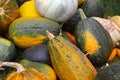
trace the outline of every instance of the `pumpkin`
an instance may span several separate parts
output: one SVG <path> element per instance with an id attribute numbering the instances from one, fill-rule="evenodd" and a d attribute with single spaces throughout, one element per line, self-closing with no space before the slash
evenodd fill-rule
<path id="1" fill-rule="evenodd" d="M 58 23 L 48 19 L 44 18 L 40 17 L 42 18 L 39 17 L 23 18 L 24 17 L 17 19 L 12 23 L 10 24 L 9 31 L 9 36 L 12 41 L 19 47 L 25 49 L 39 44 L 46 43 L 48 40 L 47 36 L 45 32 L 45 30 L 50 30 L 50 31 L 54 33 L 52 34 L 58 35 L 60 30 L 59 24 Z"/>
<path id="2" fill-rule="evenodd" d="M 87 17 L 94 17 L 92 16 L 96 17 L 94 16 L 99 17 L 104 17 L 104 11 L 102 3 L 101 4 L 100 0 L 85 0 L 82 5 L 81 8 L 82 8 L 84 12 Z"/>
<path id="3" fill-rule="evenodd" d="M 19 58 L 22 59 L 27 59 L 31 61 L 43 63 L 47 64 L 51 66 L 50 58 L 48 49 L 46 44 L 42 44 L 40 45 L 33 46 L 29 48 L 28 48 L 25 50 L 23 52 L 20 56 Z"/>
<path id="4" fill-rule="evenodd" d="M 52 67 L 49 66 L 49 65 L 42 63 L 38 62 L 40 63 L 36 62 L 34 62 L 26 59 L 22 59 L 20 62 L 20 64 L 26 68 L 35 68 L 36 69 L 44 75 L 46 76 L 47 80 L 56 80 L 56 74 L 52 68 Z"/>
<path id="5" fill-rule="evenodd" d="M 11 61 L 15 60 L 16 52 L 15 54 L 16 50 L 15 45 L 9 40 L 8 40 L 4 38 L 0 37 L 0 60 L 5 61 Z"/>
<path id="6" fill-rule="evenodd" d="M 120 68 L 120 64 L 112 64 L 110 65 L 105 67 L 98 70 L 98 73 L 96 77 L 96 80 L 119 80 L 120 78 L 119 74 L 120 76 L 120 70 L 119 72 Z"/>
<path id="7" fill-rule="evenodd" d="M 51 62 L 54 69 L 56 73 L 60 80 L 95 80 L 95 77 L 97 73 L 95 69 L 88 59 L 84 54 L 84 53 L 81 52 L 79 48 L 78 48 L 73 44 L 67 40 L 60 36 L 55 36 L 51 33 L 48 31 L 46 31 L 47 34 L 50 40 L 48 42 L 48 44 L 47 44 L 50 55 Z"/>
<path id="8" fill-rule="evenodd" d="M 82 17 L 83 17 L 81 21 L 79 21 L 75 28 L 75 32 L 76 44 L 88 57 L 95 67 L 96 66 L 101 66 L 105 64 L 108 60 L 108 58 L 110 55 L 113 49 L 113 45 L 111 37 L 107 31 L 103 28 L 101 24 L 94 19 L 92 18 L 85 18 L 82 9 L 80 9 L 80 13 Z"/>
<path id="9" fill-rule="evenodd" d="M 1 62 L 0 65 L 1 67 L 8 66 L 6 67 L 11 67 L 17 69 L 17 71 L 12 71 L 14 72 L 9 73 L 5 80 L 47 80 L 46 76 L 45 76 L 36 69 L 34 68 L 24 68 L 21 64 L 14 62 Z"/>
<path id="10" fill-rule="evenodd" d="M 78 5 L 78 0 L 62 0 L 64 1 L 58 0 L 45 0 L 47 1 L 41 0 L 35 0 L 35 3 L 36 9 L 40 15 L 44 16 L 45 17 L 53 20 L 59 22 L 64 22 L 71 18 L 75 13 L 77 11 Z"/>
<path id="11" fill-rule="evenodd" d="M 9 24 L 15 20 L 18 16 L 18 5 L 16 1 L 17 0 L 1 0 L 0 3 L 0 34 L 3 34 L 8 31 Z"/>

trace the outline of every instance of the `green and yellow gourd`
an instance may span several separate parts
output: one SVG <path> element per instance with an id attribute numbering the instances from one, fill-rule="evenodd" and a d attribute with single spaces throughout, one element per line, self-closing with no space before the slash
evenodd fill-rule
<path id="1" fill-rule="evenodd" d="M 108 58 L 110 55 L 113 49 L 113 45 L 112 40 L 108 32 L 103 28 L 101 24 L 94 19 L 93 18 L 85 18 L 85 16 L 86 15 L 83 15 L 82 9 L 80 9 L 81 15 L 84 19 L 85 20 L 79 21 L 80 22 L 76 25 L 75 30 L 75 35 L 77 46 L 85 53 L 89 55 L 87 55 L 90 60 L 93 64 L 93 65 L 97 66 L 101 66 L 105 64 L 108 60 Z"/>
<path id="2" fill-rule="evenodd" d="M 47 44 L 50 55 L 51 62 L 56 73 L 60 80 L 95 80 L 95 77 L 97 73 L 95 69 L 92 65 L 88 59 L 84 54 L 84 53 L 81 52 L 79 48 L 78 48 L 70 42 L 62 37 L 60 36 L 55 36 L 51 33 L 48 31 L 46 31 L 47 34 L 50 40 L 48 42 L 48 44 Z"/>
<path id="3" fill-rule="evenodd" d="M 40 44 L 45 43 L 48 41 L 47 34 L 46 36 L 45 30 L 49 30 L 55 34 L 53 35 L 58 35 L 59 33 L 60 28 L 58 23 L 54 21 L 44 18 L 34 17 L 36 18 L 21 18 L 17 19 L 12 23 L 10 24 L 9 31 L 9 36 L 12 41 L 19 47 L 25 49 L 30 47 L 33 46 Z"/>
<path id="4" fill-rule="evenodd" d="M 35 68 L 36 69 L 45 76 L 47 80 L 56 80 L 56 74 L 52 68 L 46 64 L 37 62 L 34 62 L 26 59 L 22 59 L 20 62 L 20 64 L 26 68 Z"/>

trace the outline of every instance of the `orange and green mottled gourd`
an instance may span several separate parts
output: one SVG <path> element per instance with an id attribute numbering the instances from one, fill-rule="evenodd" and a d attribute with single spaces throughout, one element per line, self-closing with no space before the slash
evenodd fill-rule
<path id="1" fill-rule="evenodd" d="M 55 36 L 51 33 L 48 31 L 45 32 L 47 33 L 50 40 L 49 40 L 47 45 L 49 50 L 51 61 L 54 69 L 56 73 L 60 80 L 95 80 L 95 77 L 97 73 L 95 69 L 92 65 L 88 59 L 84 54 L 84 53 L 81 52 L 79 48 L 78 48 L 73 44 L 67 40 L 60 36 Z"/>
<path id="2" fill-rule="evenodd" d="M 15 20 L 18 16 L 18 5 L 16 1 L 17 0 L 0 0 L 0 34 L 8 31 L 9 24 Z"/>
<path id="3" fill-rule="evenodd" d="M 46 43 L 48 40 L 47 36 L 45 32 L 45 30 L 49 30 L 55 34 L 53 35 L 58 35 L 59 33 L 60 28 L 58 23 L 48 19 L 44 18 L 34 17 L 36 18 L 21 18 L 17 19 L 12 23 L 10 24 L 9 31 L 9 35 L 11 40 L 19 47 L 25 49 L 39 44 Z"/>
<path id="4" fill-rule="evenodd" d="M 1 67 L 6 66 L 15 68 L 18 70 L 10 73 L 9 73 L 5 79 L 6 80 L 47 80 L 47 79 L 44 75 L 34 68 L 25 68 L 21 65 L 19 63 L 11 62 L 1 62 L 0 65 Z M 1 69 L 2 69 L 3 68 L 1 68 Z"/>

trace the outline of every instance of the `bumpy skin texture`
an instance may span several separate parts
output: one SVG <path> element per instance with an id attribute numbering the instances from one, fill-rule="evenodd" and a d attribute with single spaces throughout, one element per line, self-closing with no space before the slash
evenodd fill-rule
<path id="1" fill-rule="evenodd" d="M 118 64 L 111 64 L 111 65 L 107 67 L 103 67 L 105 68 L 99 70 L 96 78 L 98 79 L 96 80 L 120 80 L 120 70 L 119 72 L 120 68 L 120 64 L 116 63 Z"/>
<path id="2" fill-rule="evenodd" d="M 91 18 L 88 18 L 84 20 L 79 22 L 76 27 L 75 30 L 75 34 L 77 45 L 84 53 L 89 53 L 88 57 L 93 64 L 93 65 L 100 66 L 104 65 L 107 61 L 110 54 L 113 48 L 113 45 L 112 40 L 108 32 L 95 20 Z"/>
<path id="3" fill-rule="evenodd" d="M 1 34 L 8 31 L 9 24 L 15 20 L 17 18 L 18 18 L 19 13 L 18 12 L 18 5 L 16 1 L 17 0 L 1 0 L 0 3 L 0 22 L 1 20 L 0 25 L 0 34 Z"/>

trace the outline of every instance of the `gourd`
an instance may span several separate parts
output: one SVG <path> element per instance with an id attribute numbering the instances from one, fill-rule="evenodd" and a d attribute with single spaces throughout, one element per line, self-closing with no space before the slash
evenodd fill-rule
<path id="1" fill-rule="evenodd" d="M 120 68 L 120 64 L 116 63 L 118 64 L 114 63 L 116 64 L 112 64 L 108 66 L 104 67 L 99 70 L 98 69 L 98 73 L 96 77 L 96 80 L 119 80 L 120 78 L 119 74 L 120 76 L 120 70 L 119 72 Z"/>
<path id="2" fill-rule="evenodd" d="M 101 4 L 100 0 L 85 0 L 82 5 L 81 8 L 82 8 L 84 12 L 87 17 L 94 17 L 92 16 L 96 17 L 94 16 L 99 17 L 104 17 L 104 11 L 102 3 Z"/>
<path id="3" fill-rule="evenodd" d="M 45 0 L 47 1 L 43 0 L 35 0 L 35 3 L 36 9 L 40 15 L 44 16 L 45 17 L 53 20 L 59 22 L 64 22 L 71 18 L 75 13 L 77 11 L 78 5 L 78 0 L 62 0 L 64 1 L 60 0 Z"/>
<path id="4" fill-rule="evenodd" d="M 5 61 L 11 61 L 15 60 L 16 54 L 16 50 L 15 46 L 12 41 L 6 39 L 2 37 L 0 37 L 0 60 Z"/>
<path id="5" fill-rule="evenodd" d="M 43 63 L 47 64 L 51 66 L 50 58 L 48 49 L 46 44 L 41 44 L 39 45 L 33 46 L 29 48 L 28 48 L 25 50 L 23 52 L 20 56 L 19 58 L 22 59 L 27 59 L 31 61 Z"/>
<path id="6" fill-rule="evenodd" d="M 112 20 L 98 17 L 91 17 L 94 18 L 96 20 L 107 30 L 111 37 L 113 42 L 113 46 L 119 45 L 120 38 L 119 34 L 120 35 L 119 29 L 120 30 L 118 27 Z"/>
<path id="7" fill-rule="evenodd" d="M 75 32 L 76 44 L 88 57 L 95 67 L 96 66 L 101 66 L 105 64 L 108 60 L 109 57 L 112 52 L 113 48 L 113 45 L 111 37 L 108 32 L 104 29 L 102 25 L 94 19 L 92 18 L 86 18 L 82 10 L 83 9 L 80 9 L 80 13 L 82 17 L 82 20 L 78 22 L 78 23 L 75 28 Z"/>
<path id="8" fill-rule="evenodd" d="M 57 22 L 50 20 L 46 18 L 39 17 L 23 18 L 24 17 L 17 19 L 12 23 L 10 24 L 9 31 L 9 36 L 12 41 L 19 47 L 23 49 L 24 49 L 37 45 L 44 43 L 46 43 L 48 40 L 47 36 L 45 32 L 45 30 L 51 30 L 49 31 L 53 32 L 54 35 L 58 35 L 60 30 L 59 24 Z"/>
<path id="9" fill-rule="evenodd" d="M 120 16 L 118 15 L 111 17 L 111 21 L 113 21 L 118 27 L 119 32 L 120 30 Z"/>
<path id="10" fill-rule="evenodd" d="M 24 67 L 27 68 L 31 68 L 31 67 L 36 69 L 44 75 L 46 76 L 47 80 L 56 80 L 56 74 L 53 69 L 53 68 L 46 64 L 42 63 L 38 62 L 40 63 L 32 61 L 26 59 L 22 59 L 22 61 L 21 59 L 19 63 Z"/>
<path id="11" fill-rule="evenodd" d="M 0 34 L 3 34 L 8 31 L 8 28 L 11 22 L 13 22 L 17 17 L 18 19 L 18 13 L 19 15 L 18 10 L 18 5 L 16 1 L 17 0 L 1 0 L 0 3 L 1 7 L 0 5 L 0 18 L 1 16 L 0 21 Z"/>
<path id="12" fill-rule="evenodd" d="M 50 55 L 51 62 L 56 73 L 60 80 L 95 80 L 95 77 L 97 73 L 95 69 L 88 59 L 84 54 L 84 53 L 81 52 L 79 48 L 78 48 L 73 44 L 71 43 L 67 40 L 60 36 L 55 36 L 51 33 L 48 31 L 46 31 L 47 34 L 50 40 L 49 40 L 47 44 Z"/>
<path id="13" fill-rule="evenodd" d="M 7 67 L 11 67 L 17 69 L 17 71 L 12 71 L 14 72 L 9 73 L 5 80 L 47 80 L 46 76 L 39 72 L 37 69 L 33 68 L 25 68 L 21 65 L 19 63 L 13 62 L 1 62 L 0 65 L 2 67 L 7 66 Z M 1 68 L 1 69 L 2 69 L 3 68 Z"/>

